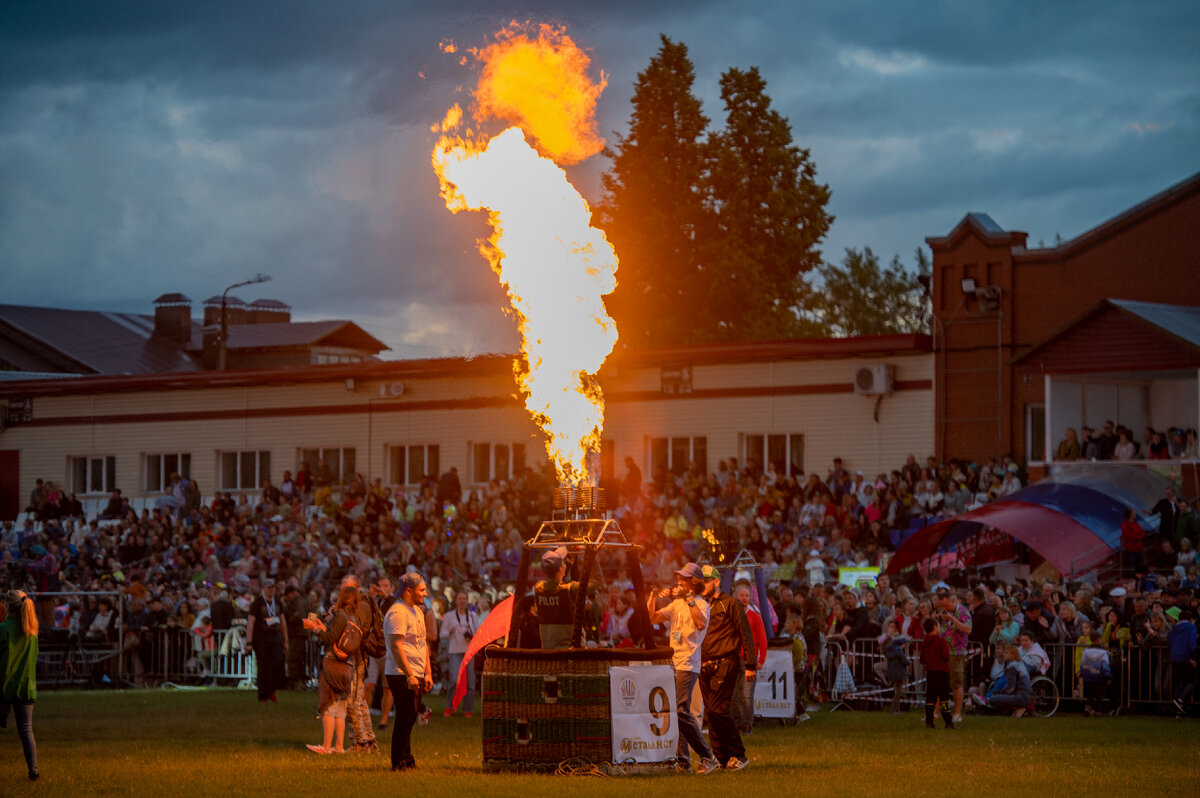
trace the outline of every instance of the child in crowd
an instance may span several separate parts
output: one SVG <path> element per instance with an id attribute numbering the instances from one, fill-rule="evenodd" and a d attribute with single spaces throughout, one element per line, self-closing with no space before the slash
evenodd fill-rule
<path id="1" fill-rule="evenodd" d="M 900 634 L 898 622 L 894 619 L 886 621 L 885 633 L 879 637 L 879 647 L 884 655 L 884 660 L 875 664 L 873 669 L 878 679 L 892 687 L 893 692 L 891 712 L 897 715 L 900 711 L 900 703 L 903 686 L 908 680 L 909 659 L 905 651 L 907 639 Z"/>
<path id="2" fill-rule="evenodd" d="M 925 724 L 928 728 L 935 728 L 934 720 L 935 708 L 939 707 L 947 729 L 956 729 L 952 717 L 952 711 L 948 704 L 950 698 L 949 661 L 950 652 L 948 642 L 942 637 L 940 625 L 931 616 L 923 621 L 925 636 L 922 647 L 921 660 L 926 673 Z"/>
<path id="3" fill-rule="evenodd" d="M 1096 716 L 1106 711 L 1107 696 L 1112 677 L 1110 656 L 1107 648 L 1103 645 L 1101 634 L 1093 630 L 1086 648 L 1082 652 L 1080 662 L 1080 675 L 1083 687 L 1083 694 L 1085 702 L 1084 713 L 1089 716 Z"/>

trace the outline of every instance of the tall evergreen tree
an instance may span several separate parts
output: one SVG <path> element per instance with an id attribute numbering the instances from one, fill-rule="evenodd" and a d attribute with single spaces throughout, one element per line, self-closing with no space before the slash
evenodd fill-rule
<path id="1" fill-rule="evenodd" d="M 772 108 L 765 81 L 755 67 L 747 70 L 732 68 L 723 74 L 719 85 L 727 114 L 725 129 L 709 140 L 710 171 L 706 191 L 717 221 L 704 247 L 705 282 L 708 292 L 704 308 L 714 324 L 705 332 L 721 341 L 789 337 L 805 331 L 800 312 L 806 288 L 804 275 L 820 263 L 819 243 L 834 218 L 825 211 L 830 195 L 828 186 L 818 183 L 809 150 L 794 146 L 789 121 Z"/>
<path id="2" fill-rule="evenodd" d="M 709 121 L 702 113 L 701 104 L 692 91 L 695 75 L 686 46 L 662 35 L 660 50 L 636 80 L 628 134 L 616 137 L 616 145 L 605 152 L 614 164 L 602 179 L 605 196 L 598 209 L 600 221 L 620 259 L 617 288 L 608 299 L 608 311 L 616 320 L 622 343 L 630 345 L 664 345 L 687 341 L 691 327 L 696 323 L 695 310 L 703 292 L 697 236 L 705 228 L 708 214 L 701 192 L 705 165 L 703 137 Z"/>

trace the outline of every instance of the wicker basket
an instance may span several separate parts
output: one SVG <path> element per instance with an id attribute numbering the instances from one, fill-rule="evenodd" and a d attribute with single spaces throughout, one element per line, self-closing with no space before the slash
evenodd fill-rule
<path id="1" fill-rule="evenodd" d="M 671 649 L 580 649 L 555 651 L 489 648 L 482 682 L 483 756 L 485 767 L 510 767 L 551 766 L 572 758 L 584 758 L 594 762 L 612 762 L 610 684 L 609 669 L 636 663 L 671 664 Z"/>

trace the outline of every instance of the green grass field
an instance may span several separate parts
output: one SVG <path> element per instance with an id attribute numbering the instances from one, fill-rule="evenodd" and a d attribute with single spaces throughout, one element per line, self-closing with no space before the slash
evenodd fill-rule
<path id="1" fill-rule="evenodd" d="M 960 731 L 925 730 L 920 713 L 816 713 L 811 721 L 790 729 L 763 722 L 747 741 L 751 766 L 738 774 L 632 776 L 613 778 L 483 773 L 480 757 L 480 719 L 434 717 L 429 726 L 416 728 L 414 747 L 418 770 L 392 775 L 387 758 L 388 732 L 379 736 L 384 755 L 317 756 L 306 751 L 303 744 L 320 741 L 314 694 L 280 693 L 280 704 L 260 705 L 251 692 L 218 691 L 43 692 L 34 712 L 42 781 L 29 784 L 12 721 L 0 734 L 0 795 L 126 795 L 205 796 L 378 795 L 382 789 L 418 796 L 529 796 L 541 794 L 670 796 L 716 789 L 716 795 L 918 796 L 929 795 L 1197 796 L 1200 792 L 1200 721 L 1144 717 L 1088 719 L 1064 714 L 1049 719 L 967 718 Z"/>

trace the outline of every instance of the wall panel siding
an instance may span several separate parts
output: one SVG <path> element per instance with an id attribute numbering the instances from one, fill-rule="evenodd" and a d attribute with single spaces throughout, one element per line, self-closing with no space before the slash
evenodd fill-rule
<path id="1" fill-rule="evenodd" d="M 371 478 L 385 474 L 385 446 L 438 444 L 441 471 L 455 465 L 465 480 L 471 472 L 470 443 L 525 443 L 530 466 L 544 461 L 543 439 L 518 400 L 510 374 L 407 378 L 402 397 L 381 397 L 378 382 L 357 382 L 349 391 L 344 380 L 299 383 L 41 396 L 34 397 L 34 424 L 11 427 L 0 434 L 0 448 L 21 450 L 21 491 L 27 495 L 37 477 L 66 481 L 69 455 L 111 455 L 117 457 L 117 485 L 131 497 L 143 497 L 142 458 L 145 454 L 190 452 L 192 473 L 208 496 L 217 486 L 219 451 L 268 450 L 271 454 L 271 479 L 278 482 L 284 469 L 296 471 L 299 448 L 354 447 L 357 469 Z M 628 368 L 604 379 L 608 402 L 604 439 L 614 441 L 618 472 L 625 456 L 633 456 L 647 470 L 649 438 L 706 436 L 709 470 L 721 459 L 739 456 L 739 435 L 746 433 L 804 434 L 807 469 L 824 474 L 834 456 L 842 456 L 848 466 L 873 473 L 897 467 L 910 452 L 924 457 L 933 447 L 933 355 L 918 353 L 909 356 L 750 363 L 696 366 L 693 381 L 696 396 L 663 397 L 659 367 Z M 873 421 L 876 398 L 854 395 L 852 382 L 856 367 L 873 363 L 893 363 L 901 389 L 881 400 L 878 425 Z"/>

